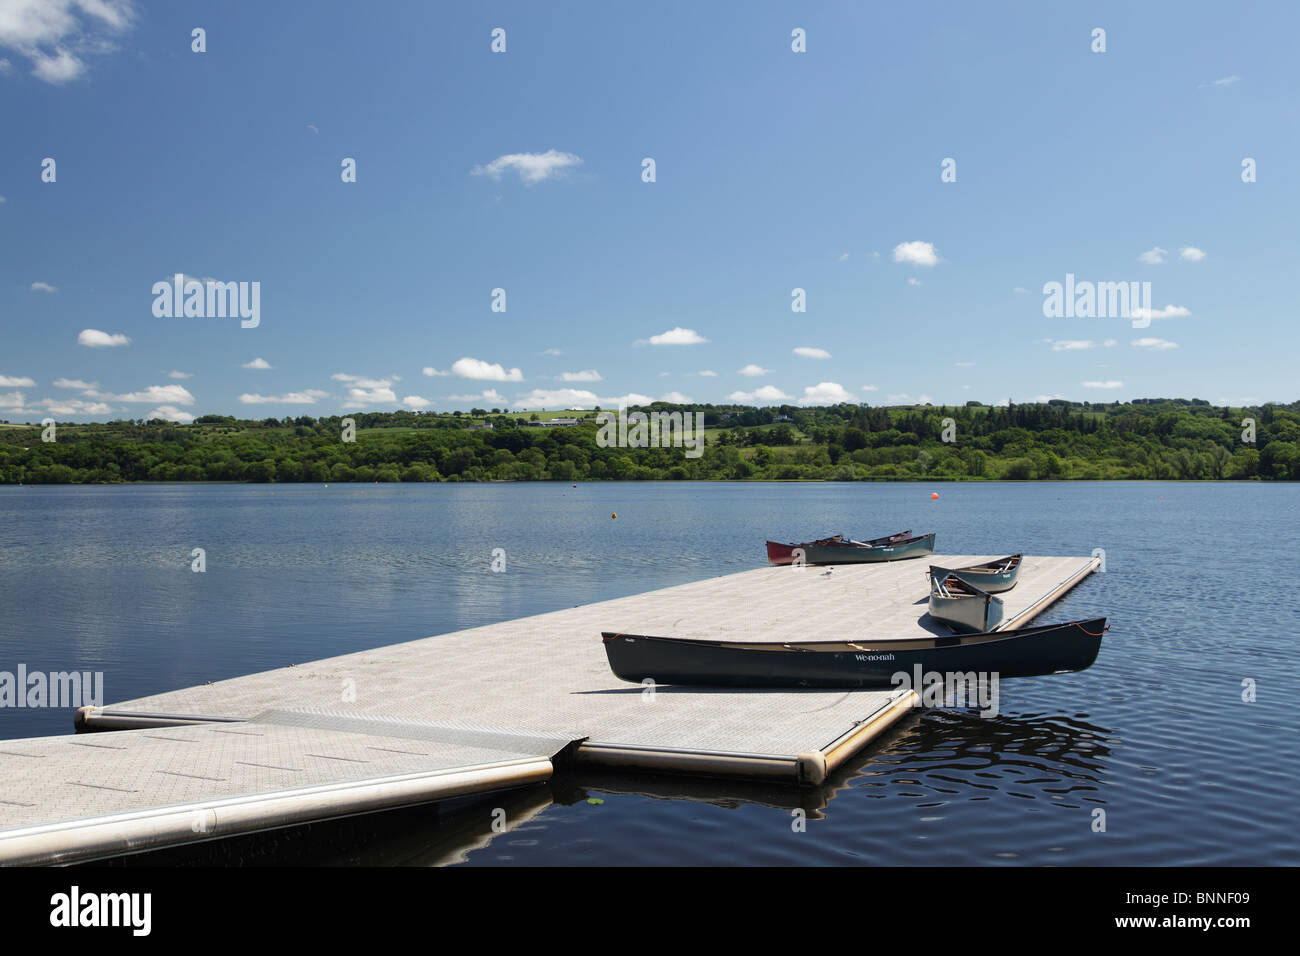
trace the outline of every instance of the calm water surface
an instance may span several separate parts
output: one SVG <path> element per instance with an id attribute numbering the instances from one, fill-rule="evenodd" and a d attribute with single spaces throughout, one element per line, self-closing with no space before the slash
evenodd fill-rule
<path id="1" fill-rule="evenodd" d="M 1294 823 L 1300 750 L 1293 716 L 1299 690 L 1300 591 L 1279 585 L 1293 568 L 1300 531 L 1300 488 L 1293 485 L 1144 483 L 906 484 L 691 483 L 537 484 L 0 487 L 0 670 L 103 670 L 106 703 L 757 567 L 767 538 L 799 539 L 841 531 L 868 537 L 900 529 L 936 530 L 942 553 L 1087 554 L 1104 547 L 1108 565 L 1047 612 L 1042 623 L 1106 614 L 1113 624 L 1096 665 L 1084 673 L 1004 683 L 998 718 L 982 720 L 973 709 L 918 710 L 824 787 L 814 791 L 671 778 L 573 775 L 505 799 L 514 830 L 495 836 L 478 807 L 412 810 L 286 838 L 279 858 L 309 862 L 595 864 L 1300 864 L 1300 831 Z M 71 710 L 0 709 L 0 739 L 70 732 Z M 493 548 L 507 550 L 508 572 L 490 572 Z M 206 574 L 189 570 L 193 548 L 206 549 Z M 790 828 L 795 807 L 809 813 L 806 833 Z M 1244 679 L 1256 681 L 1257 701 L 1242 702 Z M 1106 833 L 1092 831 L 1097 808 L 1105 811 Z"/>

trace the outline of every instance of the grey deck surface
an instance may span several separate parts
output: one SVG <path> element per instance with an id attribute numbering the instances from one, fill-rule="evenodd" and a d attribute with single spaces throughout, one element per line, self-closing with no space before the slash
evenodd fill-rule
<path id="1" fill-rule="evenodd" d="M 246 723 L 201 725 L 0 741 L 0 860 L 4 860 L 4 838 L 13 828 L 75 820 L 158 807 L 173 807 L 324 785 L 364 781 L 397 775 L 472 768 L 534 757 L 550 757 L 572 741 L 570 737 L 520 739 L 490 729 L 405 725 L 394 722 L 353 722 L 299 712 L 272 712 Z"/>
<path id="2" fill-rule="evenodd" d="M 825 745 L 883 706 L 892 691 L 753 691 L 661 686 L 648 698 L 639 686 L 617 680 L 609 669 L 599 635 L 604 630 L 692 638 L 787 641 L 816 639 L 908 637 L 927 633 L 927 559 L 838 567 L 827 576 L 822 568 L 770 567 L 333 658 L 110 705 L 104 710 L 248 718 L 272 708 L 307 707 L 430 721 L 459 720 L 546 734 L 561 726 L 599 742 L 687 750 L 794 756 Z M 1007 620 L 1048 594 L 1093 561 L 1080 557 L 1026 557 L 1017 587 L 1003 595 Z M 996 555 L 935 557 L 949 568 Z M 344 682 L 355 682 L 355 701 L 342 701 Z"/>

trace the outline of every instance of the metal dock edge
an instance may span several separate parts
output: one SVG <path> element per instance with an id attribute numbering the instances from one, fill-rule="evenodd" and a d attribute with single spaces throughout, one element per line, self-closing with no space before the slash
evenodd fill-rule
<path id="1" fill-rule="evenodd" d="M 707 751 L 624 744 L 589 740 L 579 744 L 574 754 L 575 762 L 596 765 L 724 776 L 732 775 L 777 779 L 809 786 L 821 785 L 830 773 L 881 734 L 917 704 L 919 698 L 913 690 L 900 690 L 842 735 L 819 749 L 795 755 L 757 754 L 729 751 Z"/>
<path id="2" fill-rule="evenodd" d="M 524 785 L 549 779 L 553 769 L 550 760 L 542 756 L 483 765 L 344 782 L 24 827 L 0 832 L 0 865 L 69 864 L 388 809 L 474 793 Z"/>

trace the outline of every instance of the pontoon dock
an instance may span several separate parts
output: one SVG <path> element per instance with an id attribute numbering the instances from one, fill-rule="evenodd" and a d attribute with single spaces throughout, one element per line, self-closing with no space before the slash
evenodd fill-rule
<path id="1" fill-rule="evenodd" d="M 102 858 L 534 783 L 569 761 L 645 770 L 759 777 L 813 785 L 909 711 L 916 697 L 911 690 L 813 691 L 724 690 L 626 684 L 610 673 L 599 634 L 611 630 L 679 637 L 784 642 L 851 634 L 855 640 L 916 635 L 941 628 L 926 616 L 928 563 L 954 567 L 993 557 L 985 554 L 823 568 L 764 568 L 256 674 L 78 712 L 77 730 L 107 733 L 0 741 L 0 863 L 62 863 Z M 1026 556 L 1017 587 L 1004 594 L 1006 630 L 1024 626 L 1099 566 L 1097 558 Z"/>

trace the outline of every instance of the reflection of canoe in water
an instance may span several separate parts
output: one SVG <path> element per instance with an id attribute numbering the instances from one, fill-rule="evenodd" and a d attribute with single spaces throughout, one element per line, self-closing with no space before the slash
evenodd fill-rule
<path id="1" fill-rule="evenodd" d="M 829 546 L 851 540 L 842 535 L 836 535 L 811 542 L 789 544 L 770 541 L 766 541 L 767 553 L 769 562 L 774 565 L 787 565 L 793 563 L 795 549 L 802 549 L 805 553 L 804 558 L 807 563 L 806 550 L 812 546 Z M 875 539 L 864 543 L 870 545 L 881 545 L 908 538 L 911 534 L 910 529 L 905 531 Z"/>
<path id="2" fill-rule="evenodd" d="M 925 556 L 933 553 L 936 533 L 926 535 L 893 540 L 870 542 L 845 541 L 828 544 L 814 543 L 805 546 L 806 563 L 811 564 L 840 564 L 884 562 Z"/>
<path id="3" fill-rule="evenodd" d="M 812 688 L 892 687 L 892 676 L 902 671 L 910 676 L 917 665 L 925 672 L 997 674 L 999 678 L 1036 676 L 1084 670 L 1096 660 L 1107 619 L 1100 618 L 1000 632 L 879 640 L 782 643 L 730 642 L 605 633 L 601 634 L 612 671 L 622 680 L 638 683 L 675 684 L 737 687 Z"/>
<path id="4" fill-rule="evenodd" d="M 1003 614 L 1003 602 L 998 598 L 969 584 L 952 573 L 940 572 L 940 576 L 934 576 L 932 569 L 929 611 L 931 617 L 964 632 L 977 633 L 992 631 L 1001 622 Z"/>
<path id="5" fill-rule="evenodd" d="M 1009 590 L 1015 586 L 1019 575 L 1023 556 L 1016 554 L 983 563 L 959 568 L 948 569 L 930 565 L 930 574 L 932 578 L 947 575 L 951 575 L 988 593 L 999 593 Z"/>

